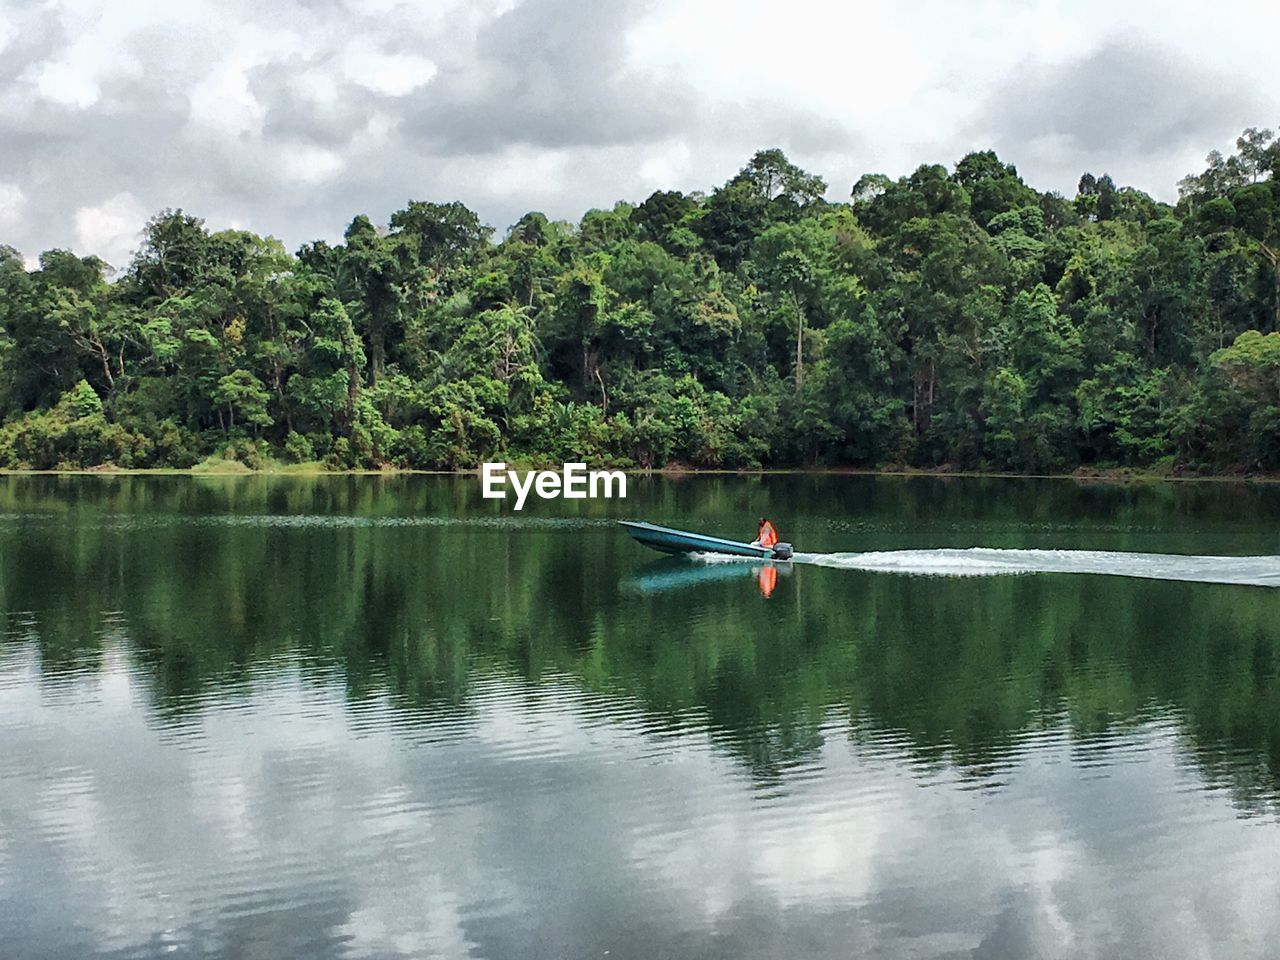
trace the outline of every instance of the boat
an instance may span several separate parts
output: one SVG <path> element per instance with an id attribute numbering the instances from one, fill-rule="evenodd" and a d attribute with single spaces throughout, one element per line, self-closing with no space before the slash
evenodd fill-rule
<path id="1" fill-rule="evenodd" d="M 778 543 L 769 547 L 680 530 L 640 521 L 618 521 L 636 541 L 659 552 L 676 555 L 681 554 L 705 553 L 771 560 L 788 560 L 794 554 L 790 543 Z"/>

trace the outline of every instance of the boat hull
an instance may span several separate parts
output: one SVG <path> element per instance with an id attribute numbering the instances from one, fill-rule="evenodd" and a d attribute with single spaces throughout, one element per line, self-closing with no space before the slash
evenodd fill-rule
<path id="1" fill-rule="evenodd" d="M 668 554 L 710 553 L 751 558 L 773 559 L 777 557 L 774 548 L 755 545 L 661 526 L 644 522 L 619 521 L 636 541 L 652 549 Z"/>

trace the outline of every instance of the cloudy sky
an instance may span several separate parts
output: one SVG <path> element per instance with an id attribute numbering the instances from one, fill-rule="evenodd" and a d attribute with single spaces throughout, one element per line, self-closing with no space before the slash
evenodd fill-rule
<path id="1" fill-rule="evenodd" d="M 147 215 L 179 206 L 218 227 L 239 226 L 280 237 L 291 247 L 311 238 L 337 238 L 353 215 L 364 211 L 380 222 L 409 199 L 464 200 L 500 232 L 530 208 L 564 219 L 660 188 L 708 189 L 730 177 L 756 148 L 775 145 L 829 181 L 831 198 L 842 198 L 865 171 L 900 175 L 924 160 L 951 164 L 969 150 L 993 146 L 1035 186 L 1070 193 L 1086 168 L 1172 200 L 1177 178 L 1198 167 L 1209 148 L 1229 148 L 1243 126 L 1280 126 L 1279 4 L 1238 0 L 1201 3 L 1098 0 L 976 0 L 972 3 L 787 0 L 429 0 L 409 4 L 390 0 L 189 0 L 183 3 L 0 0 L 0 240 L 29 256 L 58 245 L 126 264 Z"/>

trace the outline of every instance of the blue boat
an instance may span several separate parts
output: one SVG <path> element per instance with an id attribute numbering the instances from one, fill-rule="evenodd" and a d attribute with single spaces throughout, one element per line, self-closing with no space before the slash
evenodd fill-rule
<path id="1" fill-rule="evenodd" d="M 659 552 L 671 554 L 709 553 L 752 558 L 782 560 L 790 559 L 793 553 L 790 543 L 780 543 L 768 547 L 665 527 L 645 522 L 618 521 L 636 541 Z"/>

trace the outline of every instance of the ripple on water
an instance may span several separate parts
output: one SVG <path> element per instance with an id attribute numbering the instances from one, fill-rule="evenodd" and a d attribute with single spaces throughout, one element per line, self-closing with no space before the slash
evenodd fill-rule
<path id="1" fill-rule="evenodd" d="M 100 670 L 127 681 L 124 701 L 59 696 L 36 698 L 29 710 L 46 718 L 21 731 L 20 748 L 0 759 L 0 771 L 25 770 L 32 844 L 57 853 L 42 859 L 50 890 L 64 885 L 85 905 L 93 950 L 152 957 L 159 942 L 188 951 L 207 932 L 216 954 L 235 929 L 290 953 L 337 950 L 369 955 L 369 930 L 425 924 L 424 904 L 448 903 L 451 920 L 534 930 L 554 905 L 583 910 L 597 887 L 624 870 L 630 895 L 666 912 L 659 919 L 698 943 L 707 926 L 754 914 L 762 900 L 782 911 L 855 911 L 952 889 L 975 884 L 975 863 L 1023 878 L 1086 870 L 1093 854 L 1084 824 L 1065 805 L 1063 789 L 1115 832 L 1127 863 L 1147 872 L 1166 870 L 1169 831 L 1205 837 L 1223 832 L 1223 808 L 1207 804 L 1197 770 L 1169 763 L 1184 748 L 1181 718 L 1153 704 L 1128 722 L 1081 729 L 1065 709 L 973 753 L 836 704 L 808 721 L 802 751 L 773 753 L 756 766 L 745 757 L 743 738 L 771 748 L 781 742 L 775 726 L 719 730 L 703 705 L 662 712 L 619 690 L 589 688 L 578 675 L 548 671 L 533 680 L 474 662 L 462 703 L 417 705 L 396 698 L 382 675 L 354 700 L 342 672 L 289 652 L 263 662 L 224 690 L 213 684 L 161 716 L 147 711 L 147 662 L 122 654 L 127 644 L 116 625 L 104 633 Z M 0 661 L 0 689 L 42 685 L 37 658 L 19 646 Z M 126 752 L 112 759 L 72 742 L 93 723 L 106 723 Z M 1139 807 L 1122 790 L 1136 770 L 1157 786 Z M 72 755 L 49 765 L 49 742 L 30 745 L 40 729 Z M 996 687 L 1018 687 L 1027 677 L 1011 669 L 990 678 Z M 130 780 L 153 784 L 142 806 Z M 1104 683 L 1115 664 L 1103 664 L 1094 680 Z M 0 872 L 12 868 L 13 854 L 0 853 Z"/>

